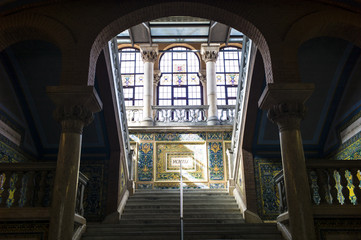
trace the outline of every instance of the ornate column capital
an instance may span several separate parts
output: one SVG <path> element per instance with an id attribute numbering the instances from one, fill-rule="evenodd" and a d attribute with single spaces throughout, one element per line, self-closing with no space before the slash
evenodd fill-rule
<path id="1" fill-rule="evenodd" d="M 270 120 L 278 125 L 280 132 L 287 130 L 295 130 L 300 128 L 300 122 L 304 117 L 306 110 L 304 103 L 309 98 L 312 93 L 314 88 L 314 84 L 304 83 L 273 83 L 267 85 L 258 103 L 260 108 L 268 111 L 268 115 L 267 115 Z"/>
<path id="2" fill-rule="evenodd" d="M 154 72 L 154 76 L 153 80 L 154 86 L 158 86 L 161 76 L 161 74 L 160 70 L 155 70 Z"/>
<path id="3" fill-rule="evenodd" d="M 201 52 L 202 60 L 206 62 L 206 63 L 210 61 L 215 62 L 216 62 L 217 58 L 218 58 L 219 48 L 220 44 L 209 44 L 211 45 L 206 44 L 202 44 L 201 47 Z"/>
<path id="4" fill-rule="evenodd" d="M 204 87 L 205 85 L 206 87 L 206 80 L 207 80 L 206 76 L 206 72 L 205 70 L 201 70 L 198 74 L 198 76 L 200 80 L 200 81 Z"/>
<path id="5" fill-rule="evenodd" d="M 152 46 L 148 44 L 141 44 L 140 46 L 140 50 L 143 62 L 155 62 L 158 56 L 159 51 L 158 50 L 158 45 L 154 44 Z"/>
<path id="6" fill-rule="evenodd" d="M 287 130 L 295 130 L 300 129 L 300 124 L 301 120 L 303 120 L 306 110 L 306 108 L 303 103 L 299 103 L 295 102 L 293 103 L 282 103 L 275 105 L 272 106 L 268 111 L 267 117 L 273 122 L 277 124 L 280 132 Z"/>
<path id="7" fill-rule="evenodd" d="M 88 125 L 92 122 L 93 118 L 93 113 L 98 112 L 102 109 L 102 103 L 94 87 L 92 86 L 48 86 L 47 89 L 48 96 L 52 99 L 56 106 L 54 113 L 54 118 L 59 121 L 62 127 L 62 132 L 66 132 L 77 133 L 81 134 L 84 127 Z"/>

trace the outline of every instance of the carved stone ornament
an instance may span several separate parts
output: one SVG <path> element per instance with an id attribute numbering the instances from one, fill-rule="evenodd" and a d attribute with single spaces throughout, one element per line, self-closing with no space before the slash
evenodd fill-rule
<path id="1" fill-rule="evenodd" d="M 203 86 L 206 86 L 206 72 L 204 71 L 202 71 L 198 73 L 198 75 L 199 79 Z"/>
<path id="2" fill-rule="evenodd" d="M 206 62 L 211 61 L 215 62 L 217 60 L 219 51 L 213 50 L 207 50 L 202 53 L 202 57 L 203 61 L 205 61 Z"/>
<path id="3" fill-rule="evenodd" d="M 54 118 L 61 123 L 62 128 L 62 132 L 66 132 L 77 133 L 82 134 L 83 128 L 88 125 L 92 122 L 94 118 L 93 113 L 83 106 L 79 105 L 75 105 L 71 106 L 61 106 L 57 108 L 54 112 Z"/>
<path id="4" fill-rule="evenodd" d="M 159 70 L 155 70 L 154 73 L 153 84 L 156 86 L 158 86 L 159 83 L 161 78 L 161 72 Z"/>
<path id="5" fill-rule="evenodd" d="M 299 130 L 300 128 L 300 123 L 301 121 L 304 117 L 306 110 L 306 108 L 303 103 L 299 103 L 293 102 L 295 103 L 282 103 L 272 106 L 268 111 L 268 115 L 267 115 L 270 120 L 278 125 L 279 129 L 280 132 L 290 130 Z"/>
<path id="6" fill-rule="evenodd" d="M 154 50 L 142 50 L 141 53 L 142 58 L 143 62 L 155 62 L 158 56 L 158 51 Z"/>

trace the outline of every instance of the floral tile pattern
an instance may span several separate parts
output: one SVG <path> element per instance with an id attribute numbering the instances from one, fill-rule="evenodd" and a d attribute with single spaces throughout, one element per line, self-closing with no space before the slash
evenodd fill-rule
<path id="1" fill-rule="evenodd" d="M 209 144 L 208 142 L 209 162 L 210 181 L 211 180 L 223 180 L 224 178 L 224 172 L 223 155 L 222 142 L 210 142 Z"/>
<path id="2" fill-rule="evenodd" d="M 138 176 L 138 181 L 152 181 L 153 179 L 153 143 L 140 143 L 139 148 L 139 159 L 137 168 Z"/>

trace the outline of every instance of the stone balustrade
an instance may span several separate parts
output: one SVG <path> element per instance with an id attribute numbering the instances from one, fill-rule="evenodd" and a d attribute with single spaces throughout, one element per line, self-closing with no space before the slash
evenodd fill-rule
<path id="1" fill-rule="evenodd" d="M 153 106 L 153 110 L 155 111 L 155 115 L 154 120 L 155 125 L 161 125 L 163 124 L 168 125 L 173 123 L 176 124 L 189 124 L 193 125 L 206 124 L 207 119 L 206 112 L 208 106 L 203 105 L 199 106 Z"/>
<path id="2" fill-rule="evenodd" d="M 359 208 L 361 200 L 361 166 L 359 161 L 333 160 L 314 160 L 312 161 L 306 161 L 309 185 L 311 194 L 310 198 L 312 202 L 315 215 L 333 215 L 344 214 L 351 215 L 357 212 L 356 208 Z M 287 211 L 287 206 L 284 185 L 285 185 L 282 171 L 275 176 L 275 182 L 278 187 L 280 199 L 280 212 L 282 213 Z M 342 210 L 342 212 L 338 213 L 338 210 Z"/>
<path id="3" fill-rule="evenodd" d="M 0 163 L 0 208 L 47 208 L 51 206 L 51 202 L 56 166 L 56 162 L 51 162 L 41 163 Z M 76 209 L 76 213 L 80 215 L 84 214 L 83 200 L 84 190 L 88 180 L 86 176 L 79 172 L 78 191 Z"/>

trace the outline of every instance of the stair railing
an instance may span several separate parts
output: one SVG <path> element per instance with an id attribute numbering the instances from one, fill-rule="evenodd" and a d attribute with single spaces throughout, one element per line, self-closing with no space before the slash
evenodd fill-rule
<path id="1" fill-rule="evenodd" d="M 183 240 L 184 236 L 183 221 L 183 186 L 182 169 L 182 161 L 180 161 L 180 239 Z"/>

